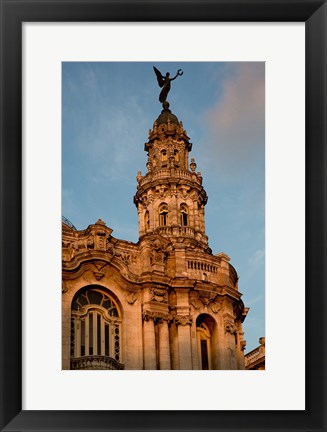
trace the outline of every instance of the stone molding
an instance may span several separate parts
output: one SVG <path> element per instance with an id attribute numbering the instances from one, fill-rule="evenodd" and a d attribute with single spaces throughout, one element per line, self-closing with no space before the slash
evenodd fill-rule
<path id="1" fill-rule="evenodd" d="M 190 303 L 193 307 L 193 308 L 197 310 L 202 309 L 210 309 L 213 313 L 217 313 L 221 310 L 223 301 L 218 295 L 217 293 L 211 293 L 205 294 L 193 293 L 192 297 L 190 299 Z"/>
<path id="2" fill-rule="evenodd" d="M 136 293 L 133 292 L 129 294 L 126 299 L 127 299 L 127 302 L 132 305 L 138 300 L 138 296 L 134 294 Z"/>
<path id="3" fill-rule="evenodd" d="M 225 329 L 225 333 L 236 334 L 237 332 L 236 327 L 234 323 L 230 321 L 225 321 L 224 324 Z"/>
<path id="4" fill-rule="evenodd" d="M 164 313 L 160 312 L 151 311 L 147 310 L 144 310 L 142 316 L 143 320 L 146 321 L 152 320 L 154 321 L 161 322 L 165 321 L 169 322 L 172 320 L 172 316 L 169 314 Z"/>
<path id="5" fill-rule="evenodd" d="M 191 315 L 178 315 L 174 316 L 175 325 L 180 325 L 184 326 L 189 325 L 191 326 L 193 322 L 193 319 Z"/>
<path id="6" fill-rule="evenodd" d="M 160 287 L 154 286 L 151 290 L 151 301 L 168 304 L 168 297 L 166 289 Z"/>
<path id="7" fill-rule="evenodd" d="M 240 342 L 241 350 L 244 351 L 246 347 L 246 342 L 247 341 L 243 340 Z"/>

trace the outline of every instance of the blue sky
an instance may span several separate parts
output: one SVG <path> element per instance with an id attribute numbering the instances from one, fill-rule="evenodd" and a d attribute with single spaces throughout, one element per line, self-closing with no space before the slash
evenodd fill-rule
<path id="1" fill-rule="evenodd" d="M 247 343 L 246 353 L 258 345 L 258 338 L 265 335 L 264 306 L 264 280 L 265 244 L 264 206 L 265 176 L 264 166 L 265 150 L 265 72 L 264 63 L 246 63 L 184 62 L 180 63 L 114 62 L 64 62 L 62 66 L 62 213 L 79 229 L 84 229 L 101 217 L 112 230 L 114 237 L 134 242 L 138 241 L 138 220 L 133 198 L 136 191 L 136 176 L 139 169 L 145 175 L 147 159 L 144 144 L 147 140 L 149 131 L 162 109 L 158 99 L 160 92 L 152 66 L 156 66 L 163 74 L 168 71 L 173 75 L 180 67 L 185 73 L 174 81 L 168 99 L 172 112 L 181 120 L 193 145 L 191 156 L 195 158 L 197 169 L 203 175 L 203 185 L 209 197 L 205 210 L 206 230 L 213 253 L 226 252 L 231 258 L 231 262 L 239 274 L 239 289 L 243 294 L 242 300 L 250 310 L 243 326 Z"/>

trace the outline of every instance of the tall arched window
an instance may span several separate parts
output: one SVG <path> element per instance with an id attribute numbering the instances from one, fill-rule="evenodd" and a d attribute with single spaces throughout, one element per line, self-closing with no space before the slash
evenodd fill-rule
<path id="1" fill-rule="evenodd" d="M 79 291 L 74 297 L 71 310 L 71 369 L 123 369 L 121 343 L 121 331 L 122 319 L 120 310 L 116 301 L 106 292 L 99 287 L 90 286 Z"/>
<path id="2" fill-rule="evenodd" d="M 200 314 L 196 320 L 197 340 L 199 368 L 199 370 L 208 370 L 212 369 L 212 349 L 211 342 L 213 334 L 212 333 L 215 326 L 214 321 L 211 316 L 205 314 Z"/>
<path id="3" fill-rule="evenodd" d="M 149 211 L 146 211 L 145 214 L 144 219 L 145 231 L 148 231 L 150 228 L 150 222 L 149 215 Z"/>
<path id="4" fill-rule="evenodd" d="M 187 226 L 188 224 L 188 208 L 186 204 L 181 204 L 180 209 L 180 222 L 182 226 Z"/>
<path id="5" fill-rule="evenodd" d="M 211 368 L 211 354 L 210 339 L 211 337 L 210 332 L 208 326 L 204 323 L 203 323 L 198 327 L 197 328 L 198 350 L 199 358 L 199 365 L 201 370 L 210 370 Z"/>
<path id="6" fill-rule="evenodd" d="M 168 159 L 167 150 L 166 151 L 165 149 L 161 151 L 161 161 L 163 162 L 167 162 Z"/>
<path id="7" fill-rule="evenodd" d="M 178 150 L 175 149 L 174 151 L 175 161 L 176 162 L 178 163 L 179 161 L 179 154 Z"/>
<path id="8" fill-rule="evenodd" d="M 165 203 L 164 203 L 159 206 L 159 224 L 160 226 L 164 226 L 168 225 L 168 205 Z"/>

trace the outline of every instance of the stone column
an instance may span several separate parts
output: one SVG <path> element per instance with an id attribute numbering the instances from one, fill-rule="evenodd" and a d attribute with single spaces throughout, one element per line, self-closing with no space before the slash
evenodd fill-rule
<path id="1" fill-rule="evenodd" d="M 177 195 L 176 186 L 175 184 L 171 186 L 171 192 L 172 196 L 171 197 L 171 205 L 170 203 L 171 209 L 171 219 L 169 222 L 170 225 L 175 225 L 173 226 L 179 225 L 178 215 L 177 202 L 177 198 L 176 193 Z"/>
<path id="2" fill-rule="evenodd" d="M 199 222 L 199 217 L 198 204 L 197 200 L 194 200 L 193 202 L 193 206 L 194 212 L 193 210 L 194 218 L 194 226 L 196 231 L 198 231 L 200 229 Z"/>
<path id="3" fill-rule="evenodd" d="M 70 370 L 70 358 L 71 336 L 71 296 L 67 293 L 66 289 L 63 283 L 62 314 L 63 319 L 62 322 L 62 370 Z M 76 338 L 75 343 L 76 345 Z"/>
<path id="4" fill-rule="evenodd" d="M 234 323 L 228 321 L 226 322 L 225 323 L 225 333 L 227 349 L 229 369 L 234 370 L 238 369 L 237 365 L 236 350 L 235 335 L 236 331 Z"/>
<path id="5" fill-rule="evenodd" d="M 155 335 L 154 320 L 149 312 L 143 312 L 143 331 L 144 345 L 144 370 L 157 370 L 156 363 L 156 356 Z"/>
<path id="6" fill-rule="evenodd" d="M 149 211 L 149 217 L 150 229 L 153 230 L 156 228 L 155 221 L 154 207 L 153 200 L 148 200 L 147 210 Z"/>
<path id="7" fill-rule="evenodd" d="M 243 370 L 245 369 L 245 364 L 244 351 L 246 347 L 246 342 L 244 339 L 244 333 L 242 330 L 242 326 L 241 322 L 237 322 L 237 359 L 238 369 Z"/>
<path id="8" fill-rule="evenodd" d="M 171 368 L 170 347 L 169 332 L 168 323 L 167 319 L 162 319 L 159 323 L 159 361 L 160 369 L 163 370 L 170 370 Z"/>
<path id="9" fill-rule="evenodd" d="M 204 205 L 201 205 L 199 213 L 200 215 L 200 228 L 204 235 L 205 231 L 205 222 L 204 213 L 205 215 Z"/>
<path id="10" fill-rule="evenodd" d="M 138 212 L 138 216 L 139 234 L 140 236 L 144 234 L 145 233 L 144 220 L 144 216 L 145 212 L 143 212 L 143 207 L 139 202 L 138 205 L 138 209 L 137 207 Z"/>
<path id="11" fill-rule="evenodd" d="M 170 328 L 170 342 L 171 358 L 171 362 L 172 370 L 179 370 L 179 358 L 178 337 L 178 330 L 176 325 L 175 322 L 172 322 Z"/>
<path id="12" fill-rule="evenodd" d="M 190 326 L 192 325 L 192 319 L 190 316 L 180 315 L 175 316 L 175 321 L 178 327 L 179 356 L 180 370 L 193 370 L 192 361 L 191 336 L 191 330 Z"/>

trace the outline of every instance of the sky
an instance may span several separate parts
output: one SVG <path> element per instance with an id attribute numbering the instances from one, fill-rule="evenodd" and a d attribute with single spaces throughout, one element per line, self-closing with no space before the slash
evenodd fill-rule
<path id="1" fill-rule="evenodd" d="M 164 74 L 168 71 L 174 75 L 178 69 L 183 69 L 183 75 L 174 80 L 168 98 L 171 110 L 182 123 L 193 145 L 190 157 L 194 157 L 203 178 L 203 185 L 209 198 L 205 210 L 206 233 L 209 238 L 209 245 L 214 253 L 226 252 L 239 275 L 239 291 L 243 294 L 242 301 L 250 309 L 243 325 L 244 337 L 247 342 L 246 353 L 259 345 L 258 339 L 265 335 L 265 285 L 264 281 L 265 253 L 265 67 L 263 62 L 183 62 L 179 63 L 117 62 L 63 62 L 62 67 L 62 214 L 73 223 L 77 229 L 85 229 L 101 217 L 112 230 L 115 238 L 138 242 L 138 216 L 133 200 L 136 190 L 136 177 L 139 170 L 145 175 L 147 158 L 144 147 L 149 131 L 162 109 L 158 99 L 160 91 L 152 66 L 156 66 Z"/>

